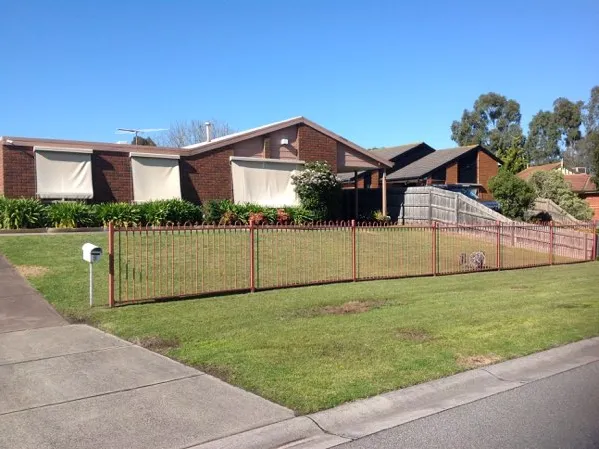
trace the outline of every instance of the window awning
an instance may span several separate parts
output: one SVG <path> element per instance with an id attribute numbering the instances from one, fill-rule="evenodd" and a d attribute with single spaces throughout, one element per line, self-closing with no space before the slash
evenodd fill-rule
<path id="1" fill-rule="evenodd" d="M 36 171 L 36 187 L 37 195 L 43 199 L 93 199 L 93 191 L 91 157 L 93 150 L 89 149 L 77 149 L 42 147 L 34 147 Z"/>
<path id="2" fill-rule="evenodd" d="M 298 206 L 299 202 L 290 176 L 297 170 L 302 170 L 304 166 L 304 161 L 286 161 L 274 159 L 230 157 L 233 183 L 233 195 L 235 203 L 253 203 L 271 207 Z"/>
<path id="3" fill-rule="evenodd" d="M 150 154 L 146 153 L 130 153 L 131 161 L 133 184 L 134 202 L 143 202 L 155 200 L 174 199 L 181 199 L 181 188 L 179 166 L 179 156 Z"/>

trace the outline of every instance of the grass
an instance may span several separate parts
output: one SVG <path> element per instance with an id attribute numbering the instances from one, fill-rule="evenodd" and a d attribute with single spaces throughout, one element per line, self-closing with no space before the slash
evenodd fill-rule
<path id="1" fill-rule="evenodd" d="M 592 263 L 547 267 L 524 270 L 307 287 L 212 298 L 130 306 L 111 309 L 87 306 L 87 266 L 80 258 L 80 246 L 87 241 L 106 247 L 104 234 L 77 235 L 0 237 L 0 249 L 14 264 L 28 266 L 25 272 L 34 286 L 40 290 L 59 311 L 77 321 L 86 321 L 128 340 L 144 345 L 302 413 L 328 408 L 344 402 L 415 384 L 486 364 L 527 354 L 599 334 L 599 302 L 596 291 L 599 263 Z M 106 261 L 105 257 L 96 267 L 96 297 L 106 298 Z"/>

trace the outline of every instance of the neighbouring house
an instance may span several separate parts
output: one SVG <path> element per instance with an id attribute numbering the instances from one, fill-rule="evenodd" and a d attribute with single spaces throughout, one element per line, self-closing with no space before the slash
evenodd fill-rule
<path id="1" fill-rule="evenodd" d="M 393 147 L 379 148 L 368 150 L 372 153 L 389 160 L 393 163 L 393 167 L 387 170 L 387 175 L 391 174 L 396 171 L 435 151 L 436 150 L 424 142 L 417 142 Z M 352 173 L 343 174 L 339 177 L 343 184 L 344 188 L 354 188 L 357 179 L 357 188 L 379 188 L 381 183 L 382 175 L 382 170 L 375 171 L 363 171 L 358 173 L 356 178 Z"/>
<path id="2" fill-rule="evenodd" d="M 180 148 L 171 148 L 36 138 L 0 137 L 0 194 L 9 197 L 36 197 L 46 200 L 66 200 L 75 199 L 99 202 L 121 201 L 128 202 L 141 202 L 155 199 L 182 198 L 196 203 L 214 199 L 231 199 L 237 202 L 260 202 L 266 205 L 279 206 L 295 203 L 295 195 L 290 186 L 291 173 L 309 161 L 327 161 L 335 173 L 343 173 L 390 168 L 393 163 L 303 117 L 298 117 Z"/>
<path id="3" fill-rule="evenodd" d="M 497 175 L 501 160 L 481 145 L 474 145 L 433 151 L 420 158 L 391 173 L 387 178 L 388 185 L 407 186 L 411 185 L 458 184 L 468 186 L 475 190 L 481 200 L 485 201 L 493 199 L 488 187 L 489 180 Z"/>
<path id="4" fill-rule="evenodd" d="M 599 220 L 599 188 L 593 181 L 591 175 L 584 173 L 575 173 L 580 168 L 572 169 L 565 168 L 562 161 L 559 162 L 529 167 L 517 174 L 518 177 L 524 180 L 528 180 L 535 172 L 556 170 L 562 172 L 565 180 L 570 186 L 571 190 L 587 202 L 594 211 L 593 220 Z"/>

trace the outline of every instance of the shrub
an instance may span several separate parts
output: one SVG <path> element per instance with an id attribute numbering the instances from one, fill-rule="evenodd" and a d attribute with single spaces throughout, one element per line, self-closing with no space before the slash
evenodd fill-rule
<path id="1" fill-rule="evenodd" d="M 289 215 L 289 220 L 294 224 L 302 224 L 317 221 L 313 212 L 302 207 L 288 207 L 283 210 Z"/>
<path id="2" fill-rule="evenodd" d="M 48 221 L 49 225 L 54 227 L 61 228 L 91 227 L 101 224 L 96 212 L 92 207 L 82 202 L 57 202 L 49 205 L 47 209 Z"/>
<path id="3" fill-rule="evenodd" d="M 527 183 L 511 173 L 505 170 L 500 170 L 498 174 L 489 181 L 489 188 L 491 192 L 500 205 L 503 214 L 510 218 L 521 220 L 524 218 L 525 213 L 533 204 L 536 198 L 535 190 Z"/>
<path id="4" fill-rule="evenodd" d="M 3 198 L 0 204 L 0 215 L 2 228 L 8 229 L 37 228 L 45 227 L 47 224 L 47 207 L 42 204 L 39 200 L 22 198 L 20 199 L 9 199 Z"/>
<path id="5" fill-rule="evenodd" d="M 168 223 L 178 224 L 191 223 L 196 223 L 202 221 L 202 211 L 200 207 L 190 202 L 178 199 L 162 200 L 148 202 L 138 205 L 140 212 L 141 220 L 142 224 L 148 224 L 158 226 L 165 225 Z"/>
<path id="6" fill-rule="evenodd" d="M 306 164 L 305 169 L 293 175 L 292 179 L 295 186 L 295 190 L 300 200 L 302 206 L 312 212 L 317 220 L 322 220 L 336 218 L 339 209 L 341 192 L 341 184 L 326 162 L 312 162 Z"/>
<path id="7" fill-rule="evenodd" d="M 572 191 L 570 186 L 566 181 L 562 173 L 558 171 L 553 170 L 546 172 L 535 172 L 530 178 L 529 183 L 535 191 L 538 197 L 550 199 L 576 218 L 580 220 L 589 220 L 593 217 L 593 212 L 589 205 Z"/>
<path id="8" fill-rule="evenodd" d="M 388 223 L 391 221 L 391 217 L 387 215 L 384 215 L 382 211 L 378 210 L 373 213 L 373 214 L 372 218 L 376 221 L 380 223 Z"/>
<path id="9" fill-rule="evenodd" d="M 205 223 L 206 222 L 215 224 L 219 223 L 226 210 L 231 211 L 235 206 L 235 204 L 229 200 L 211 200 L 203 204 L 202 211 Z"/>
<path id="10" fill-rule="evenodd" d="M 141 216 L 141 212 L 139 206 L 132 204 L 121 202 L 119 203 L 105 203 L 96 205 L 95 209 L 98 220 L 106 227 L 111 220 L 117 226 L 130 226 L 137 225 L 142 223 Z"/>

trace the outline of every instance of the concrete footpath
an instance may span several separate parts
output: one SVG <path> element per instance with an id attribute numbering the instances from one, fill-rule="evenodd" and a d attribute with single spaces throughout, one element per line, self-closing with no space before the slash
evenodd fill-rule
<path id="1" fill-rule="evenodd" d="M 228 384 L 194 369 L 85 325 L 68 325 L 54 309 L 0 256 L 0 448 L 22 449 L 45 448 L 125 448 L 129 449 L 166 448 L 181 449 L 292 418 L 295 414 L 290 410 Z"/>
<path id="2" fill-rule="evenodd" d="M 0 448 L 22 449 L 79 448 L 140 448 L 191 449 L 242 448 L 246 449 L 303 448 L 319 449 L 337 446 L 405 423 L 509 390 L 578 367 L 599 361 L 599 338 L 590 339 L 522 358 L 463 373 L 443 379 L 343 405 L 307 416 L 295 417 L 292 411 L 191 368 L 88 326 L 67 324 L 29 284 L 0 256 Z"/>

